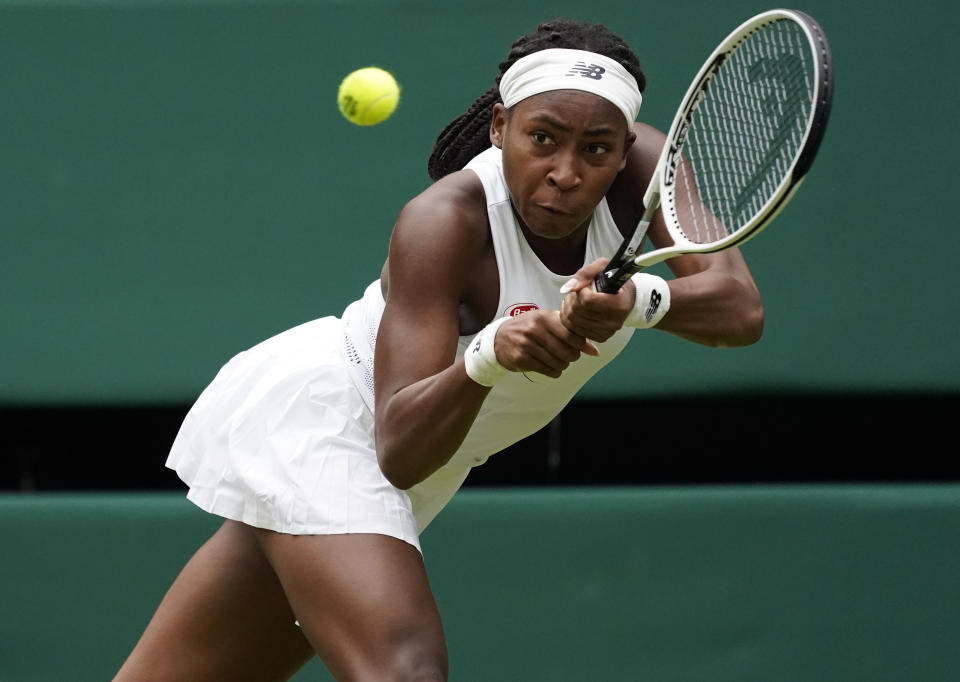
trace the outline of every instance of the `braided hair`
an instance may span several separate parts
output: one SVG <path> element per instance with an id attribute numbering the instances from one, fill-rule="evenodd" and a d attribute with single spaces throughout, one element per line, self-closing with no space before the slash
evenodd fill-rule
<path id="1" fill-rule="evenodd" d="M 493 105 L 500 102 L 499 83 L 502 76 L 518 59 L 541 50 L 551 48 L 579 49 L 602 54 L 620 63 L 636 80 L 640 91 L 645 90 L 646 80 L 637 58 L 625 41 L 602 24 L 559 18 L 540 23 L 535 31 L 519 38 L 513 43 L 505 61 L 500 63 L 494 86 L 478 97 L 466 111 L 448 124 L 439 134 L 428 161 L 428 175 L 435 181 L 450 173 L 461 169 L 475 156 L 490 146 L 489 134 Z"/>

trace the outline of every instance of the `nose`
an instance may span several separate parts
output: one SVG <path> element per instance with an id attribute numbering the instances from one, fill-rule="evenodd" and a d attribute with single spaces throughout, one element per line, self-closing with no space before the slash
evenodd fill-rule
<path id="1" fill-rule="evenodd" d="M 552 167 L 547 176 L 547 182 L 553 187 L 562 192 L 570 191 L 577 188 L 581 181 L 581 176 L 575 156 L 569 153 L 560 153 L 555 156 L 555 162 Z"/>

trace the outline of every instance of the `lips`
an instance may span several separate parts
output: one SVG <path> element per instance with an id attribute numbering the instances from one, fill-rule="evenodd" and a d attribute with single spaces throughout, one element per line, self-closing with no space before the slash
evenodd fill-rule
<path id="1" fill-rule="evenodd" d="M 571 212 L 562 208 L 549 204 L 538 203 L 537 206 L 543 210 L 555 215 L 560 215 L 562 216 L 571 215 Z"/>
<path id="2" fill-rule="evenodd" d="M 525 228 L 534 234 L 551 239 L 567 236 L 583 222 L 578 213 L 553 203 L 536 201 L 529 204 L 524 217 L 517 213 L 517 217 Z"/>

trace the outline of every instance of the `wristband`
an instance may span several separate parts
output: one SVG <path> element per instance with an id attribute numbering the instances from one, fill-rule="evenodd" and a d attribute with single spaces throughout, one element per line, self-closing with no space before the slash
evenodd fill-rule
<path id="1" fill-rule="evenodd" d="M 670 290 L 666 281 L 661 277 L 646 273 L 636 273 L 631 278 L 636 290 L 636 299 L 632 308 L 623 325 L 641 329 L 651 328 L 658 324 L 668 311 L 670 307 Z"/>
<path id="2" fill-rule="evenodd" d="M 511 318 L 507 317 L 501 317 L 490 323 L 473 338 L 468 346 L 464 355 L 464 361 L 467 374 L 474 381 L 482 386 L 491 387 L 509 371 L 502 366 L 497 358 L 494 347 L 494 342 L 498 327 Z"/>

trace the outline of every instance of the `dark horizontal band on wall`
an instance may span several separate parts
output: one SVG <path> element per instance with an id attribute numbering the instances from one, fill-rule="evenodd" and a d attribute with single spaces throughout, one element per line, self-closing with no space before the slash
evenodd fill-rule
<path id="1" fill-rule="evenodd" d="M 959 414 L 960 393 L 848 394 L 771 394 L 620 400 L 576 400 L 555 421 L 537 433 L 494 456 L 467 479 L 467 486 L 564 485 L 629 485 L 812 482 L 960 481 L 960 463 L 954 455 L 956 438 L 952 420 Z M 167 452 L 189 405 L 123 406 L 6 406 L 0 407 L 0 428 L 4 466 L 0 470 L 0 491 L 175 490 L 183 486 L 174 474 L 163 466 Z"/>

